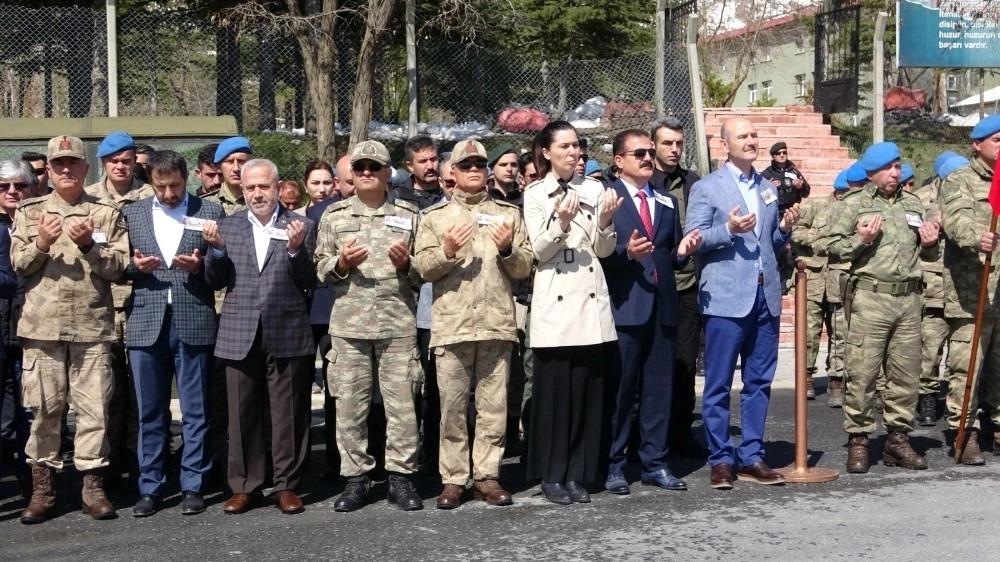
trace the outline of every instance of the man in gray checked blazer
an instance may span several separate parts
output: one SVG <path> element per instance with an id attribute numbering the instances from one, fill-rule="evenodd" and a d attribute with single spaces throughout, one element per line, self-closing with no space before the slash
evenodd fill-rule
<path id="1" fill-rule="evenodd" d="M 139 499 L 133 508 L 133 516 L 144 517 L 155 514 L 160 508 L 166 483 L 164 468 L 169 437 L 170 377 L 176 376 L 183 421 L 184 448 L 181 463 L 180 488 L 183 496 L 181 508 L 183 514 L 202 513 L 206 508 L 201 496 L 203 480 L 211 467 L 207 397 L 217 325 L 214 309 L 214 294 L 204 277 L 206 263 L 214 260 L 200 229 L 203 220 L 215 221 L 225 216 L 220 205 L 186 194 L 187 165 L 183 158 L 173 150 L 153 153 L 148 161 L 154 195 L 124 207 L 122 212 L 128 224 L 131 258 L 124 275 L 132 284 L 132 293 L 125 303 L 127 319 L 125 335 L 136 393 L 139 422 Z"/>
<path id="2" fill-rule="evenodd" d="M 228 482 L 234 494 L 222 507 L 227 514 L 243 513 L 258 503 L 266 472 L 262 407 L 270 402 L 273 466 L 273 494 L 282 513 L 299 513 L 304 506 L 293 490 L 298 486 L 307 449 L 312 374 L 315 351 L 309 319 L 307 293 L 318 282 L 312 256 L 315 250 L 315 225 L 306 218 L 278 206 L 278 170 L 271 161 L 258 159 L 247 162 L 242 171 L 242 188 L 249 208 L 205 227 L 204 234 L 218 259 L 207 263 L 206 272 L 210 284 L 229 288 L 223 303 L 215 356 L 227 362 L 226 373 L 228 393 L 229 431 Z"/>

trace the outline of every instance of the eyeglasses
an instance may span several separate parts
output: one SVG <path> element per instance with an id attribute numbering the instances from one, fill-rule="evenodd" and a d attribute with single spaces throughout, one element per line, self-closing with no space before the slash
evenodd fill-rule
<path id="1" fill-rule="evenodd" d="M 373 173 L 379 172 L 383 169 L 383 165 L 379 163 L 371 161 L 360 161 L 351 164 L 351 169 L 355 172 L 359 173 L 367 170 Z"/>
<path id="2" fill-rule="evenodd" d="M 643 149 L 636 149 L 630 152 L 619 153 L 619 157 L 620 156 L 632 155 L 637 159 L 643 159 L 648 156 L 653 158 L 655 155 L 655 148 L 645 148 Z"/>
<path id="3" fill-rule="evenodd" d="M 468 171 L 473 168 L 477 168 L 481 170 L 485 170 L 488 164 L 486 160 L 472 159 L 464 160 L 454 165 L 462 171 Z"/>
<path id="4" fill-rule="evenodd" d="M 580 155 L 580 161 L 583 163 L 585 163 L 589 161 L 589 156 L 585 153 L 581 154 Z"/>
<path id="5" fill-rule="evenodd" d="M 787 155 L 787 151 L 785 150 L 781 150 L 777 152 L 776 151 L 775 155 L 783 155 L 781 156 Z"/>
<path id="6" fill-rule="evenodd" d="M 6 191 L 13 188 L 19 191 L 23 191 L 28 188 L 28 184 L 21 182 L 0 182 L 0 191 Z"/>

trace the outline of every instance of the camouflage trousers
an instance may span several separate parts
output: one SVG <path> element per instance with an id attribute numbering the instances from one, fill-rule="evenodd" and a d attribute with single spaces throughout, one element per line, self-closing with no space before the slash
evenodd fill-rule
<path id="1" fill-rule="evenodd" d="M 976 363 L 975 375 L 972 385 L 966 427 L 979 429 L 980 423 L 978 413 L 980 404 L 984 405 L 991 420 L 995 423 L 1000 423 L 1000 374 L 997 369 L 1000 365 L 1000 318 L 985 317 L 981 328 Z M 949 388 L 947 399 L 948 423 L 950 428 L 956 429 L 959 424 L 969 366 L 972 338 L 974 331 L 974 319 L 970 318 L 950 319 L 949 324 L 952 331 L 949 341 L 949 348 L 947 361 Z"/>
<path id="2" fill-rule="evenodd" d="M 331 336 L 331 350 L 326 354 L 329 361 L 326 374 L 330 394 L 336 401 L 336 440 L 341 459 L 341 474 L 346 477 L 363 475 L 375 468 L 376 460 L 368 452 L 368 430 L 367 421 L 373 394 L 373 386 L 377 384 L 382 394 L 386 418 L 385 466 L 387 471 L 406 474 L 416 472 L 419 446 L 419 434 L 416 409 L 416 397 L 421 393 L 422 377 L 416 335 L 408 337 L 371 340 Z"/>
<path id="3" fill-rule="evenodd" d="M 947 321 L 944 317 L 943 309 L 933 308 L 924 311 L 921 327 L 922 337 L 922 353 L 919 390 L 920 395 L 931 394 L 936 395 L 939 389 L 940 366 L 942 361 L 944 344 L 947 340 L 951 330 Z M 966 359 L 965 363 L 968 364 L 968 351 L 965 355 Z"/>
<path id="4" fill-rule="evenodd" d="M 507 382 L 512 342 L 492 340 L 458 343 L 434 348 L 441 399 L 441 423 L 439 461 L 439 470 L 443 484 L 465 485 L 470 475 L 476 480 L 498 479 L 505 441 L 507 406 Z M 472 453 L 472 465 L 470 469 L 467 417 L 470 386 L 474 388 L 477 415 Z"/>
<path id="5" fill-rule="evenodd" d="M 830 308 L 828 331 L 828 352 L 826 364 L 827 375 L 831 377 L 846 377 L 845 362 L 846 335 L 848 326 L 843 305 L 839 303 L 827 303 Z"/>
<path id="6" fill-rule="evenodd" d="M 63 465 L 59 455 L 61 419 L 68 403 L 72 403 L 76 413 L 76 431 L 74 443 L 74 464 L 79 471 L 91 470 L 107 466 L 109 447 L 106 432 L 108 421 L 108 410 L 114 384 L 110 363 L 109 346 L 107 342 L 85 343 L 23 339 L 23 363 L 22 368 L 23 404 L 32 411 L 33 419 L 30 433 L 25 449 L 29 463 L 61 469 Z"/>
<path id="7" fill-rule="evenodd" d="M 826 324 L 828 336 L 830 332 L 829 311 L 830 307 L 825 301 L 825 284 L 822 272 L 809 269 L 806 269 L 807 295 L 807 306 L 806 365 L 808 373 L 813 374 L 817 370 L 816 365 L 821 339 L 822 330 Z"/>
<path id="8" fill-rule="evenodd" d="M 846 339 L 846 390 L 843 410 L 845 415 L 844 428 L 848 433 L 871 433 L 875 430 L 874 399 L 876 381 L 883 366 L 886 380 L 883 420 L 887 431 L 909 431 L 912 427 L 917 403 L 920 365 L 922 297 L 918 292 L 903 296 L 892 296 L 858 289 L 852 304 L 851 319 Z"/>

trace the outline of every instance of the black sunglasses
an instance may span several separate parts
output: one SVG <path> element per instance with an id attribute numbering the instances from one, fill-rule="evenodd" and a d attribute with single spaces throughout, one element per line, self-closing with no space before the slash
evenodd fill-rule
<path id="1" fill-rule="evenodd" d="M 630 152 L 625 152 L 618 155 L 620 156 L 631 155 L 638 159 L 644 159 L 647 155 L 651 157 L 655 156 L 655 148 L 644 148 L 642 149 L 636 149 Z"/>
<path id="2" fill-rule="evenodd" d="M 23 191 L 28 188 L 28 184 L 21 182 L 0 182 L 0 191 L 7 191 L 12 187 L 19 191 Z"/>
<path id="3" fill-rule="evenodd" d="M 486 160 L 472 159 L 467 159 L 455 164 L 455 168 L 456 167 L 463 171 L 468 171 L 475 167 L 482 170 L 485 170 L 488 164 Z"/>
<path id="4" fill-rule="evenodd" d="M 775 155 L 787 155 L 787 151 L 783 150 L 781 150 L 777 152 L 776 151 Z"/>
<path id="5" fill-rule="evenodd" d="M 375 173 L 380 171 L 383 169 L 383 165 L 376 162 L 368 161 L 360 161 L 352 164 L 351 169 L 355 172 L 362 172 L 366 170 Z"/>
<path id="6" fill-rule="evenodd" d="M 34 171 L 35 175 L 39 175 L 37 176 L 43 175 L 47 172 L 46 168 L 42 167 L 44 168 L 34 168 Z"/>

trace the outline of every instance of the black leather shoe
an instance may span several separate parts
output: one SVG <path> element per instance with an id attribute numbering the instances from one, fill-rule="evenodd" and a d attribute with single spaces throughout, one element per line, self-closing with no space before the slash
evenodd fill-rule
<path id="1" fill-rule="evenodd" d="M 580 483 L 573 481 L 567 481 L 564 487 L 565 487 L 573 502 L 578 503 L 590 503 L 591 501 L 589 494 Z"/>
<path id="2" fill-rule="evenodd" d="M 610 474 L 607 479 L 605 485 L 606 490 L 611 493 L 617 495 L 630 495 L 630 488 L 628 483 L 622 474 Z"/>
<path id="3" fill-rule="evenodd" d="M 185 515 L 189 515 L 200 514 L 206 510 L 206 506 L 201 495 L 195 492 L 186 491 L 181 493 L 183 498 L 180 505 L 182 514 Z"/>
<path id="4" fill-rule="evenodd" d="M 415 490 L 414 486 L 410 480 L 404 476 L 399 474 L 390 474 L 388 478 L 388 498 L 389 502 L 396 505 L 401 509 L 405 511 L 415 511 L 423 509 L 423 505 L 422 500 Z"/>
<path id="5" fill-rule="evenodd" d="M 350 477 L 343 493 L 336 501 L 333 508 L 337 512 L 352 512 L 357 510 L 367 504 L 370 492 L 370 480 L 366 475 Z"/>
<path id="6" fill-rule="evenodd" d="M 152 516 L 160 509 L 160 500 L 158 497 L 151 495 L 142 495 L 133 507 L 133 516 L 139 518 Z"/>
<path id="7" fill-rule="evenodd" d="M 547 501 L 560 505 L 569 505 L 573 503 L 573 500 L 570 494 L 564 486 L 560 483 L 551 483 L 543 481 L 541 484 L 541 488 L 543 495 Z"/>

